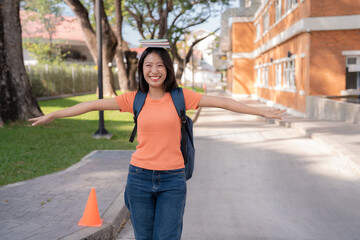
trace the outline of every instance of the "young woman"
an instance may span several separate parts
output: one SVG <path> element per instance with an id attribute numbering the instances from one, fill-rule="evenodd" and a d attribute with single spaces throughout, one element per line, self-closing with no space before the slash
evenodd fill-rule
<path id="1" fill-rule="evenodd" d="M 137 139 L 139 143 L 131 159 L 125 194 L 125 203 L 129 210 L 135 234 L 136 239 L 160 239 L 167 240 L 180 239 L 182 231 L 186 194 L 186 183 L 184 169 L 184 162 L 180 148 L 181 132 L 181 122 L 171 98 L 170 91 L 178 87 L 176 81 L 172 62 L 166 50 L 162 48 L 147 48 L 141 56 L 138 69 L 139 83 L 139 91 L 147 92 L 147 98 L 138 118 L 138 135 Z M 136 91 L 126 93 L 111 99 L 104 99 L 81 103 L 66 109 L 58 111 L 36 118 L 30 119 L 34 126 L 49 123 L 55 119 L 79 115 L 90 111 L 109 110 L 116 110 L 133 113 L 133 103 L 136 93 Z M 183 89 L 186 106 L 186 109 L 196 109 L 200 107 L 217 107 L 240 113 L 252 114 L 275 119 L 281 119 L 281 114 L 285 111 L 275 110 L 266 111 L 247 106 L 229 98 L 202 95 L 191 90 Z"/>

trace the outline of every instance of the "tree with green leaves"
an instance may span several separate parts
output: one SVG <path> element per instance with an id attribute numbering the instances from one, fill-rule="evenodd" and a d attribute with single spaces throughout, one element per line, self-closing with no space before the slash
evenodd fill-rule
<path id="1" fill-rule="evenodd" d="M 135 78 L 137 66 L 137 53 L 130 50 L 122 36 L 122 30 L 124 15 L 123 6 L 125 1 L 120 0 L 116 0 L 114 5 L 115 9 L 115 19 L 112 20 L 115 21 L 115 36 L 116 34 L 118 44 L 117 45 L 115 57 L 117 65 L 119 72 L 118 76 L 119 78 L 119 85 L 122 90 L 126 90 L 130 89 L 132 90 L 136 89 L 136 80 Z M 126 58 L 126 66 L 124 62 L 124 58 Z"/>
<path id="2" fill-rule="evenodd" d="M 102 65 L 103 71 L 103 96 L 106 97 L 116 96 L 115 91 L 114 80 L 111 63 L 114 57 L 116 47 L 117 43 L 116 37 L 110 26 L 107 16 L 104 9 L 104 4 L 101 0 L 102 10 L 102 16 L 101 20 L 102 26 L 102 55 L 103 61 Z M 84 4 L 79 0 L 65 0 L 65 1 L 73 11 L 76 15 L 80 24 L 82 30 L 86 39 L 86 43 L 95 63 L 97 64 L 97 58 L 96 33 L 92 24 L 90 20 L 89 10 L 85 7 L 89 5 L 89 1 L 85 1 Z M 93 10 L 95 10 L 95 4 L 93 4 Z"/>
<path id="3" fill-rule="evenodd" d="M 22 52 L 22 45 L 21 28 L 19 12 L 20 6 L 20 0 L 1 0 L 0 3 L 0 126 L 5 122 L 24 120 L 42 115 L 42 113 L 32 92 L 30 82 L 26 74 Z"/>
<path id="4" fill-rule="evenodd" d="M 39 62 L 55 62 L 57 63 L 62 61 L 60 48 L 54 44 L 53 37 L 56 32 L 56 26 L 63 21 L 62 13 L 64 8 L 59 4 L 63 2 L 60 0 L 21 0 L 21 8 L 27 11 L 26 19 L 24 24 L 33 24 L 34 21 L 41 24 L 42 28 L 38 30 L 40 34 L 41 33 L 46 33 L 48 42 L 43 39 L 39 38 L 33 38 L 24 40 L 24 46 L 29 52 L 34 54 L 36 58 Z"/>
<path id="5" fill-rule="evenodd" d="M 220 14 L 222 6 L 229 4 L 229 0 L 145 0 L 133 0 L 125 2 L 125 9 L 128 13 L 127 22 L 139 31 L 140 35 L 145 39 L 162 38 L 168 38 L 171 46 L 171 51 L 174 61 L 178 66 L 176 74 L 177 81 L 180 81 L 184 68 L 184 62 L 188 63 L 195 45 L 213 33 L 201 38 L 195 40 L 190 45 L 186 47 L 186 51 L 180 54 L 179 43 L 185 41 L 185 35 L 189 32 L 191 28 L 205 22 L 209 18 L 215 14 Z"/>
<path id="6" fill-rule="evenodd" d="M 123 39 L 121 30 L 122 26 L 122 16 L 123 12 L 122 8 L 123 2 L 120 0 L 106 0 L 101 1 L 102 9 L 102 34 L 103 40 L 102 44 L 103 54 L 103 80 L 104 96 L 115 96 L 114 80 L 110 64 L 115 56 L 119 73 L 119 84 L 122 90 L 133 89 L 135 86 L 135 76 L 137 64 L 136 53 L 131 52 L 127 44 Z M 86 39 L 86 43 L 96 63 L 97 59 L 96 38 L 96 33 L 94 29 L 95 19 L 94 13 L 95 12 L 95 1 L 89 0 L 64 0 L 66 2 L 77 16 Z M 124 56 L 126 59 L 126 66 L 124 62 Z"/>

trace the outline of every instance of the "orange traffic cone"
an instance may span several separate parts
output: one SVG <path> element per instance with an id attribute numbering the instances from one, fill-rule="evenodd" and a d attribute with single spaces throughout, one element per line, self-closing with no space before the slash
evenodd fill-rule
<path id="1" fill-rule="evenodd" d="M 204 82 L 202 87 L 205 92 L 206 90 L 206 84 Z"/>
<path id="2" fill-rule="evenodd" d="M 102 223 L 103 223 L 103 219 L 100 219 L 97 202 L 95 190 L 96 189 L 92 188 L 86 205 L 83 216 L 80 220 L 78 224 L 80 226 L 100 227 L 101 227 Z"/>

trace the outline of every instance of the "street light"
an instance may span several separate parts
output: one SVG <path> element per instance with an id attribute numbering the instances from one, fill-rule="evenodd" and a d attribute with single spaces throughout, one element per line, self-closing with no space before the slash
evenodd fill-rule
<path id="1" fill-rule="evenodd" d="M 194 51 L 192 49 L 192 88 L 194 91 L 194 84 L 195 70 L 195 62 L 194 64 L 195 59 L 194 55 Z"/>
<path id="2" fill-rule="evenodd" d="M 99 99 L 103 99 L 103 80 L 102 75 L 103 77 L 102 64 L 102 36 L 101 15 L 102 12 L 101 9 L 102 4 L 99 2 L 103 0 L 96 0 L 96 26 L 97 48 L 97 57 L 98 77 L 98 81 Z M 107 131 L 104 126 L 104 113 L 103 111 L 99 111 L 99 129 L 93 134 L 93 138 L 105 138 L 110 139 L 113 135 Z"/>

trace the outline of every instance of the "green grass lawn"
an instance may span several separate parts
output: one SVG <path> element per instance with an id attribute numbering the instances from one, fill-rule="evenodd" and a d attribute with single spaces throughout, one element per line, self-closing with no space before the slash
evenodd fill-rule
<path id="1" fill-rule="evenodd" d="M 45 126 L 31 127 L 30 123 L 18 123 L 7 125 L 0 129 L 0 185 L 12 183 L 63 170 L 77 162 L 83 157 L 94 150 L 135 149 L 135 144 L 131 144 L 128 140 L 134 124 L 131 113 L 121 113 L 118 111 L 105 111 L 104 115 L 105 121 L 105 128 L 114 135 L 110 140 L 106 139 L 96 139 L 92 138 L 92 134 L 98 129 L 98 112 L 91 112 L 80 116 L 63 119 L 58 119 L 51 123 Z M 39 103 L 44 114 L 45 114 L 71 106 L 77 103 L 96 99 L 96 94 L 54 100 L 40 101 Z"/>
<path id="2" fill-rule="evenodd" d="M 134 125 L 131 113 L 121 113 L 118 111 L 104 111 L 105 127 L 113 136 L 110 140 L 106 139 L 96 139 L 92 138 L 92 134 L 98 129 L 98 112 L 92 112 L 75 117 L 62 119 L 58 119 L 49 124 L 44 126 L 32 127 L 30 123 L 22 122 L 7 124 L 2 128 L 0 128 L 0 186 L 16 182 L 33 178 L 65 169 L 81 160 L 86 155 L 95 150 L 124 150 L 135 149 L 136 143 L 132 144 L 128 140 Z M 38 102 L 44 114 L 65 108 L 84 101 L 97 100 L 95 93 L 90 95 L 78 96 L 61 99 L 42 101 Z M 201 88 L 196 90 L 201 92 Z"/>

